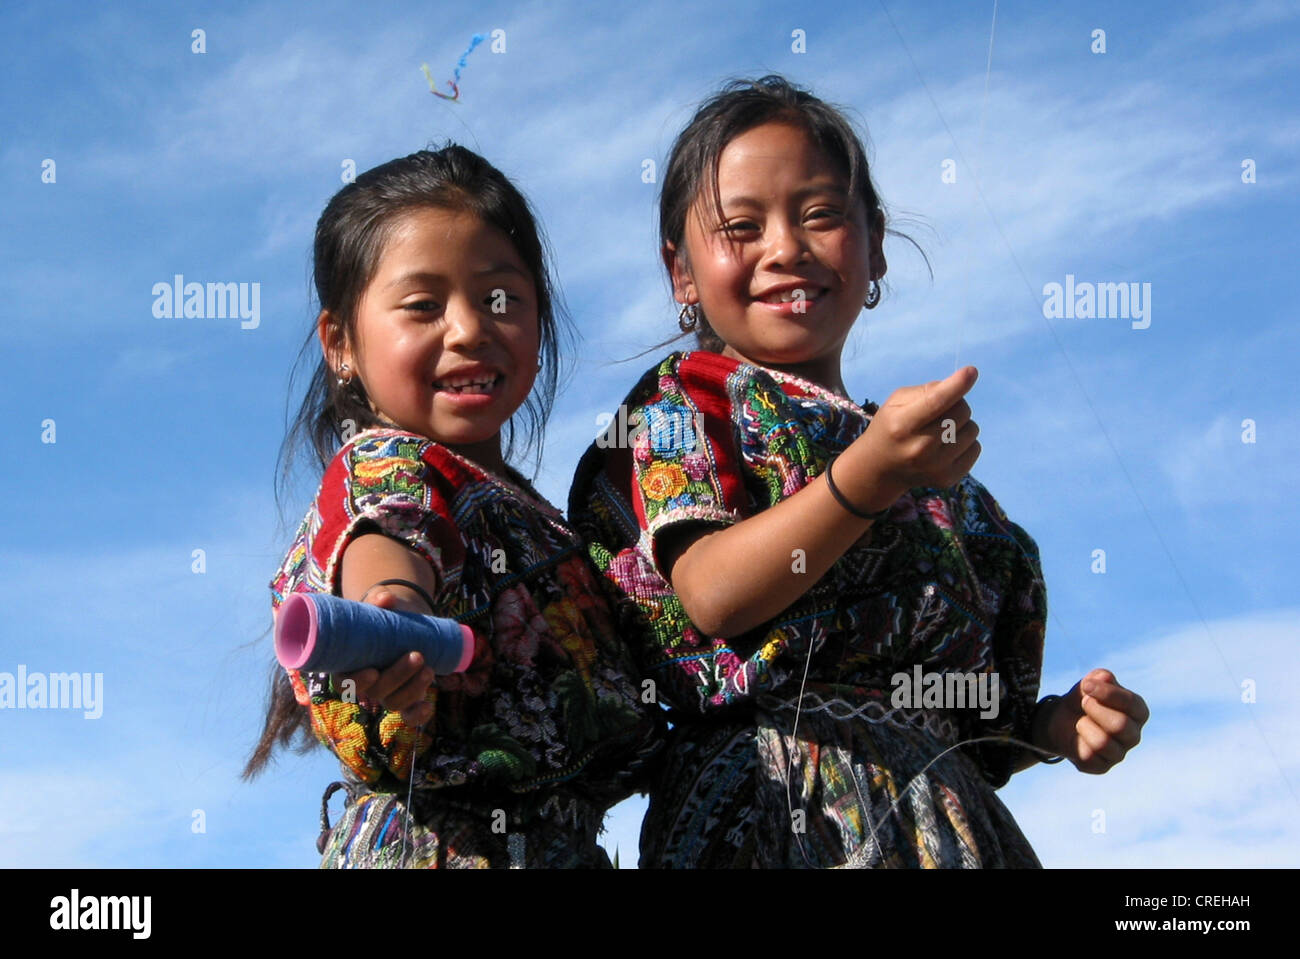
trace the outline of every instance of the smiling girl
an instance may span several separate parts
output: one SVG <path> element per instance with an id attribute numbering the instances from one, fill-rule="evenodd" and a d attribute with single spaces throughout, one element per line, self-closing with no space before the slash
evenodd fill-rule
<path id="1" fill-rule="evenodd" d="M 508 462 L 501 435 L 521 408 L 539 431 L 554 396 L 557 322 L 539 231 L 524 198 L 499 171 L 465 148 L 452 146 L 391 161 L 359 176 L 330 200 L 316 227 L 314 275 L 321 308 L 314 330 L 322 357 L 287 447 L 309 435 L 324 472 L 318 493 L 271 585 L 273 610 L 292 592 L 319 591 L 386 608 L 449 617 L 473 628 L 478 647 L 465 673 L 435 676 L 416 653 L 345 676 L 276 671 L 266 725 L 245 776 L 262 769 L 273 747 L 309 727 L 341 761 L 345 782 L 331 784 L 322 802 L 321 867 L 394 866 L 463 867 L 610 866 L 596 838 L 607 808 L 632 792 L 631 776 L 653 744 L 654 719 L 641 704 L 626 652 L 580 542 L 555 509 Z M 349 791 L 344 815 L 329 828 L 327 800 L 341 786 Z"/>
<path id="2" fill-rule="evenodd" d="M 1047 599 L 1035 543 L 968 473 L 981 452 L 966 395 L 976 380 L 972 366 L 939 381 L 896 390 L 883 405 L 853 402 L 842 380 L 841 353 L 860 312 L 879 303 L 886 219 L 859 139 L 840 112 L 776 76 L 755 82 L 735 81 L 702 106 L 672 147 L 659 202 L 662 256 L 681 308 L 679 324 L 698 336 L 699 350 L 673 353 L 647 372 L 625 400 L 625 421 L 646 425 L 621 447 L 604 437 L 584 455 L 571 490 L 570 515 L 604 574 L 633 600 L 632 626 L 641 666 L 672 711 L 673 733 L 642 830 L 642 865 L 675 867 L 936 866 L 1038 866 L 1037 856 L 994 790 L 1042 755 L 1065 757 L 1086 772 L 1104 772 L 1137 743 L 1147 706 L 1105 670 L 1094 670 L 1065 695 L 1037 700 Z M 999 691 L 992 716 L 954 702 L 897 702 L 894 676 L 922 672 L 965 675 Z"/>

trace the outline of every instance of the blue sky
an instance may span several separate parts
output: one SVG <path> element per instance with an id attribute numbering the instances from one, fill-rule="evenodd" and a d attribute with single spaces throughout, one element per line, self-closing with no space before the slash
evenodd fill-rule
<path id="1" fill-rule="evenodd" d="M 236 778 L 262 720 L 270 613 L 267 585 L 317 479 L 304 474 L 281 522 L 271 495 L 293 361 L 313 318 L 307 280 L 313 227 L 349 159 L 359 171 L 450 137 L 482 152 L 528 194 L 548 231 L 567 304 L 583 340 L 550 428 L 539 489 L 561 506 L 578 456 L 652 356 L 623 361 L 673 333 L 676 317 L 655 249 L 655 184 L 642 183 L 643 160 L 662 161 L 696 104 L 728 76 L 781 72 L 851 111 L 869 132 L 874 172 L 895 222 L 927 250 L 935 277 L 903 240 L 886 239 L 890 283 L 881 307 L 862 317 L 846 351 L 845 383 L 863 401 L 975 364 L 982 375 L 969 397 L 984 451 L 973 473 L 1040 545 L 1051 604 L 1042 692 L 1064 692 L 1093 666 L 1108 666 L 1152 707 L 1142 745 L 1108 775 L 1093 778 L 1064 764 L 1022 772 L 1000 793 L 1047 866 L 1300 865 L 1299 601 L 1293 565 L 1300 421 L 1292 386 L 1300 336 L 1285 263 L 1296 260 L 1300 133 L 1293 101 L 1300 16 L 1291 4 L 999 4 L 989 69 L 992 4 L 897 3 L 870 4 L 802 3 L 695 4 L 339 4 L 6 4 L 0 16 L 0 252 L 6 521 L 0 529 L 0 566 L 10 599 L 0 642 L 0 671 L 103 673 L 103 716 L 92 720 L 73 710 L 0 709 L 0 866 L 314 866 L 319 795 L 337 771 L 330 754 L 288 755 L 252 786 Z M 260 322 L 154 316 L 152 287 L 180 273 L 188 280 L 260 284 Z M 1150 327 L 1120 317 L 1045 320 L 1043 287 L 1074 281 L 1150 283 Z M 506 31 L 503 54 L 482 45 L 468 60 L 455 106 L 430 96 L 419 64 L 447 77 L 474 32 Z M 632 862 L 643 802 L 630 800 L 609 817 L 607 847 Z M 191 53 L 191 30 L 206 31 L 206 54 Z M 1107 572 L 1091 572 L 1093 550 L 1106 550 Z M 191 572 L 193 550 L 205 550 L 206 572 Z M 191 831 L 193 810 L 204 810 L 207 832 Z"/>

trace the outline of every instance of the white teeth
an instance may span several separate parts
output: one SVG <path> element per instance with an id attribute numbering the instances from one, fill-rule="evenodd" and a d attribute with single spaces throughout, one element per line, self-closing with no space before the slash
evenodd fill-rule
<path id="1" fill-rule="evenodd" d="M 782 291 L 764 297 L 762 302 L 775 303 L 789 303 L 801 299 L 805 301 L 816 299 L 822 293 L 822 288 L 814 288 L 810 291 L 800 288 L 793 290 Z"/>
<path id="2" fill-rule="evenodd" d="M 491 387 L 495 384 L 499 377 L 495 375 L 487 378 L 455 377 L 433 383 L 436 389 L 458 392 L 468 392 L 481 393 L 490 391 Z"/>

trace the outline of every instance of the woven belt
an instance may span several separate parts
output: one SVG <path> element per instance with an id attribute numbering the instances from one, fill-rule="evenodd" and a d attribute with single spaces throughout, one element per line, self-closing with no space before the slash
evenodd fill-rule
<path id="1" fill-rule="evenodd" d="M 864 697 L 856 704 L 839 696 L 824 696 L 817 691 L 805 690 L 801 702 L 797 695 L 787 699 L 768 693 L 758 696 L 759 707 L 771 713 L 796 712 L 800 715 L 824 714 L 835 720 L 857 719 L 874 724 L 895 724 L 923 731 L 947 745 L 954 745 L 962 740 L 960 728 L 950 714 L 932 709 L 911 709 L 891 706 L 887 701 Z"/>

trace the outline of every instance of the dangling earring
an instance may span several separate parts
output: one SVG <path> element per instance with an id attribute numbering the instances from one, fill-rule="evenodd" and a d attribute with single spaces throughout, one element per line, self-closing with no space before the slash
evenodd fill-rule
<path id="1" fill-rule="evenodd" d="M 543 367 L 543 357 L 540 352 L 538 356 L 537 369 L 540 371 Z"/>
<path id="2" fill-rule="evenodd" d="M 700 309 L 698 304 L 684 304 L 679 312 L 679 327 L 683 333 L 688 333 L 695 330 L 700 320 Z"/>
<path id="3" fill-rule="evenodd" d="M 879 303 L 881 296 L 880 286 L 876 280 L 872 279 L 870 282 L 867 298 L 863 305 L 868 309 L 872 309 Z"/>
<path id="4" fill-rule="evenodd" d="M 345 388 L 351 383 L 351 377 L 343 375 L 349 371 L 349 366 L 346 364 L 342 364 L 338 370 L 337 383 L 338 387 Z"/>

